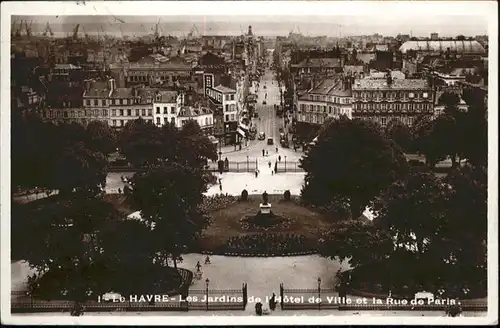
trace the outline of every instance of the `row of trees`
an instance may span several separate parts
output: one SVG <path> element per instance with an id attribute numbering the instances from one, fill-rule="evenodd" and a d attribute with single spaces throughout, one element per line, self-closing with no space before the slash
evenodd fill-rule
<path id="1" fill-rule="evenodd" d="M 74 124 L 56 124 L 43 122 L 35 117 L 12 116 L 12 184 L 23 188 L 40 187 L 60 190 L 58 195 L 27 204 L 12 203 L 12 248 L 18 257 L 29 262 L 40 274 L 31 278 L 29 287 L 31 292 L 57 298 L 64 292 L 69 298 L 78 302 L 112 290 L 125 295 L 133 293 L 166 292 L 179 285 L 180 276 L 175 268 L 181 254 L 194 245 L 206 222 L 206 218 L 197 210 L 208 182 L 203 167 L 207 160 L 216 158 L 216 148 L 203 134 L 196 122 L 191 122 L 181 129 L 170 126 L 159 128 L 140 119 L 130 123 L 120 134 L 115 134 L 107 126 L 93 123 L 85 127 Z M 107 167 L 106 156 L 115 149 L 118 144 L 131 163 L 145 167 L 146 171 L 136 175 L 131 179 L 128 200 L 133 208 L 141 211 L 141 220 L 125 220 L 105 199 L 101 189 L 106 183 Z M 169 268 L 169 259 L 174 261 L 174 268 Z"/>
<path id="2" fill-rule="evenodd" d="M 390 121 L 385 130 L 386 136 L 394 141 L 407 153 L 419 152 L 425 155 L 427 164 L 431 168 L 441 161 L 447 158 L 451 159 L 453 167 L 459 166 L 463 159 L 477 166 L 481 165 L 485 167 L 487 159 L 487 122 L 485 101 L 485 94 L 479 89 L 465 89 L 462 96 L 468 108 L 462 111 L 459 107 L 460 98 L 457 94 L 445 92 L 440 96 L 439 103 L 444 106 L 444 113 L 440 115 L 434 120 L 427 116 L 418 117 L 411 129 L 397 120 Z"/>
<path id="3" fill-rule="evenodd" d="M 326 231 L 322 249 L 323 255 L 348 260 L 352 266 L 365 266 L 377 263 L 386 267 L 386 281 L 374 281 L 392 286 L 405 285 L 415 281 L 454 284 L 469 282 L 484 282 L 486 277 L 487 176 L 485 162 L 470 158 L 469 165 L 452 170 L 445 179 L 439 179 L 429 170 L 416 170 L 408 166 L 401 148 L 373 123 L 357 120 L 342 119 L 329 122 L 322 127 L 316 145 L 309 149 L 300 163 L 306 172 L 305 182 L 301 197 L 307 203 L 321 207 L 331 214 L 343 218 L 351 217 L 355 219 L 361 216 L 366 207 L 370 207 L 376 216 L 371 223 L 367 223 L 362 220 L 343 221 L 330 231 Z M 485 145 L 475 144 L 479 149 Z"/>

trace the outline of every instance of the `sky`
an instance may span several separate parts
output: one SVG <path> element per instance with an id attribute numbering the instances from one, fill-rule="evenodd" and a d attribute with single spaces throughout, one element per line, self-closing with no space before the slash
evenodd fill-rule
<path id="1" fill-rule="evenodd" d="M 292 30 L 310 36 L 324 35 L 331 36 L 368 35 L 376 33 L 388 36 L 395 36 L 400 33 L 416 36 L 427 36 L 431 33 L 436 32 L 443 36 L 453 37 L 459 35 L 473 36 L 487 33 L 487 24 L 484 18 L 479 16 L 451 15 L 437 15 L 430 13 L 424 19 L 419 15 L 412 15 L 408 13 L 404 15 L 388 15 L 384 17 L 377 15 L 368 15 L 346 16 L 339 15 L 323 16 L 304 15 L 300 16 L 281 15 L 241 16 L 218 15 L 214 16 L 179 15 L 173 16 L 112 16 L 13 16 L 13 20 L 25 19 L 33 22 L 32 28 L 35 33 L 43 31 L 47 22 L 51 25 L 51 29 L 55 32 L 71 32 L 77 23 L 81 24 L 87 33 L 95 33 L 102 30 L 115 33 L 122 31 L 125 35 L 151 33 L 156 23 L 159 23 L 160 32 L 165 35 L 170 34 L 179 36 L 189 33 L 194 24 L 201 34 L 221 34 L 238 35 L 246 31 L 251 24 L 254 34 L 265 36 L 286 35 Z"/>

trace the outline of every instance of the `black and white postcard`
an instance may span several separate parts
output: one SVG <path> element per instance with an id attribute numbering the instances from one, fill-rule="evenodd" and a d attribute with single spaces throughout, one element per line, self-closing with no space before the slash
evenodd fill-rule
<path id="1" fill-rule="evenodd" d="M 185 1 L 77 1 L 73 2 L 2 2 L 1 87 L 1 254 L 1 321 L 7 324 L 93 324 L 120 325 L 167 324 L 224 325 L 247 324 L 498 324 L 498 154 L 498 6 L 496 2 L 316 1 Z"/>

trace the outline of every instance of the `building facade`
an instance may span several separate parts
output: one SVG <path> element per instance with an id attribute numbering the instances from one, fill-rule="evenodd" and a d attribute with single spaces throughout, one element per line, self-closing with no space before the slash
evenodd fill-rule
<path id="1" fill-rule="evenodd" d="M 169 123 L 177 125 L 176 121 L 179 114 L 180 107 L 183 103 L 182 95 L 175 91 L 160 91 L 155 94 L 155 99 L 153 103 L 153 119 L 154 123 L 158 126 L 162 126 Z"/>
<path id="2" fill-rule="evenodd" d="M 351 86 L 351 81 L 349 78 L 325 79 L 318 85 L 301 96 L 298 100 L 298 104 L 297 113 L 295 118 L 297 122 L 312 124 L 323 124 L 327 118 L 339 119 L 342 115 L 352 119 Z"/>
<path id="3" fill-rule="evenodd" d="M 353 118 L 373 121 L 378 123 L 383 127 L 387 126 L 388 122 L 394 119 L 398 120 L 404 124 L 412 126 L 416 117 L 422 115 L 428 115 L 430 118 L 433 114 L 433 100 L 434 96 L 431 88 L 426 80 L 418 79 L 393 79 L 389 76 L 385 79 L 363 79 L 355 80 L 352 90 L 353 102 Z"/>

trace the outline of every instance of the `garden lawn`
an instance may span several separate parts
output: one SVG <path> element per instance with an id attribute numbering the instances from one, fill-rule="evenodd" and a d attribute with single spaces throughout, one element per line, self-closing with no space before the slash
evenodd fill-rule
<path id="1" fill-rule="evenodd" d="M 259 210 L 259 204 L 263 202 L 261 195 L 250 195 L 247 201 L 238 201 L 223 209 L 210 213 L 211 219 L 211 224 L 204 230 L 201 242 L 203 249 L 210 250 L 214 250 L 225 244 L 228 238 L 236 236 L 269 232 L 275 232 L 297 234 L 303 235 L 314 244 L 317 239 L 318 231 L 333 226 L 323 215 L 319 213 L 302 206 L 298 205 L 292 201 L 285 202 L 282 195 L 269 195 L 269 202 L 272 206 L 272 212 L 277 215 L 292 219 L 289 227 L 285 229 L 278 226 L 272 227 L 265 231 L 252 228 L 245 230 L 240 221 L 243 217 L 257 214 Z"/>

